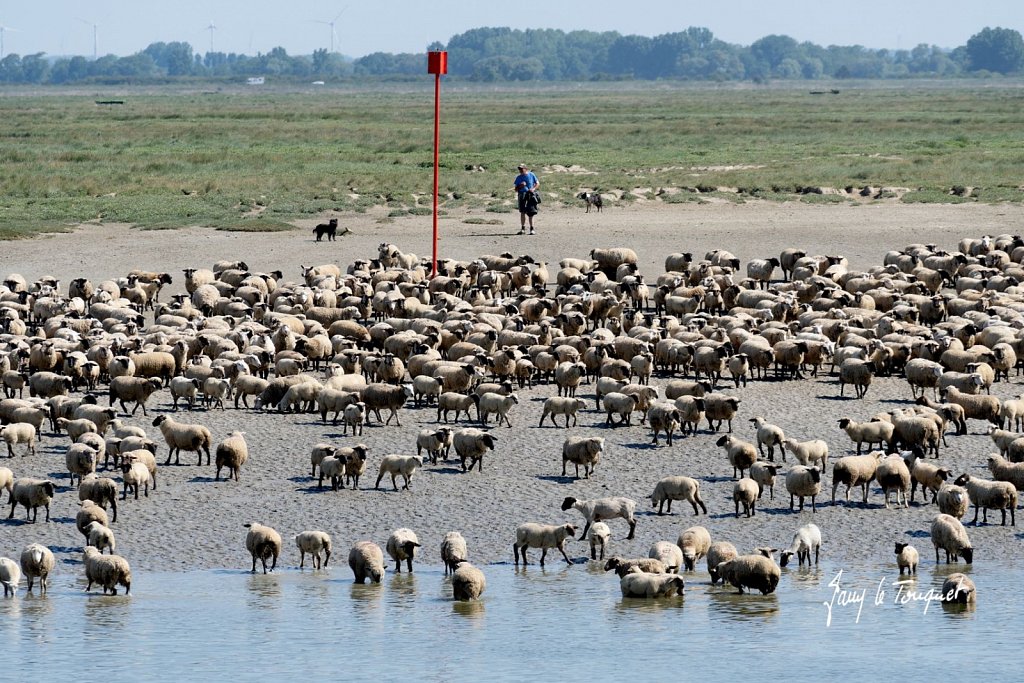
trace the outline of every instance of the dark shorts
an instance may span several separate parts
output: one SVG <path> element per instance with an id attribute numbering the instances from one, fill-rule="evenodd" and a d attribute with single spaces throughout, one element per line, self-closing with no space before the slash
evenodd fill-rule
<path id="1" fill-rule="evenodd" d="M 531 216 L 538 214 L 538 208 L 536 203 L 533 199 L 532 193 L 528 192 L 520 192 L 518 195 L 518 208 L 520 212 Z"/>

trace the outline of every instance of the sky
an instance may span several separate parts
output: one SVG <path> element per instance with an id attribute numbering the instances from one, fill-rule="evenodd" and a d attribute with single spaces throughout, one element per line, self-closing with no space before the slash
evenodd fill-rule
<path id="1" fill-rule="evenodd" d="M 745 45 L 773 32 L 822 45 L 860 45 L 870 48 L 909 49 L 921 43 L 951 48 L 964 44 L 969 37 L 987 26 L 1012 28 L 1024 33 L 1024 0 L 980 0 L 966 4 L 960 0 L 731 0 L 550 0 L 544 3 L 519 3 L 488 0 L 372 0 L 363 3 L 346 0 L 158 0 L 3 0 L 0 4 L 0 25 L 3 30 L 4 53 L 92 56 L 95 27 L 99 54 L 131 55 L 154 42 L 185 41 L 197 52 L 215 51 L 254 54 L 282 46 L 290 54 L 311 54 L 314 49 L 331 47 L 331 27 L 322 22 L 335 22 L 334 50 L 355 58 L 375 52 L 423 52 L 432 41 L 447 42 L 450 37 L 469 29 L 487 26 L 603 31 L 652 36 L 696 26 L 710 29 L 720 40 Z"/>

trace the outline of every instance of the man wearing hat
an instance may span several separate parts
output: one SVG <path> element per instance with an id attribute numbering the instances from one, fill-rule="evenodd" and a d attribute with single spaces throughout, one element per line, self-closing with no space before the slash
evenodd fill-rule
<path id="1" fill-rule="evenodd" d="M 526 226 L 527 216 L 529 219 L 529 235 L 536 235 L 533 223 L 533 218 L 538 212 L 538 198 L 535 192 L 539 186 L 539 182 L 536 176 L 523 164 L 519 164 L 518 173 L 514 181 L 514 186 L 517 193 L 519 212 L 520 210 L 521 229 L 518 234 L 522 235 L 526 233 Z"/>

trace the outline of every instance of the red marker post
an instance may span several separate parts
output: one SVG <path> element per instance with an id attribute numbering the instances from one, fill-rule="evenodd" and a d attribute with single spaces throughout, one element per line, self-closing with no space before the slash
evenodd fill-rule
<path id="1" fill-rule="evenodd" d="M 428 73 L 435 75 L 434 118 L 434 165 L 433 188 L 433 245 L 431 278 L 435 277 L 437 273 L 438 251 L 438 189 L 439 167 L 439 126 L 440 104 L 440 77 L 447 73 L 447 51 L 430 51 L 428 55 Z"/>

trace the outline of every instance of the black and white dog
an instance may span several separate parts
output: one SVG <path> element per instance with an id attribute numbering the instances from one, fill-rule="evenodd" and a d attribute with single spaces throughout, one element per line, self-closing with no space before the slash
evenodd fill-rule
<path id="1" fill-rule="evenodd" d="M 601 195 L 596 192 L 581 192 L 578 196 L 578 198 L 583 200 L 586 205 L 586 212 L 590 213 L 591 207 L 595 207 L 598 212 L 602 211 L 603 204 Z"/>

